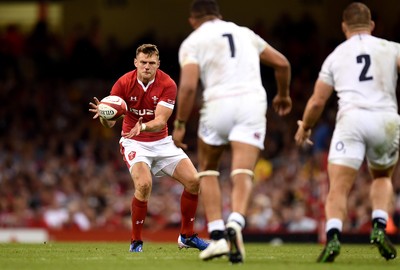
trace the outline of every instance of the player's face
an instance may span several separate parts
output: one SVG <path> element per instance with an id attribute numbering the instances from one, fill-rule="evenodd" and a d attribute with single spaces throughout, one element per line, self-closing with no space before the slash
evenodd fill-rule
<path id="1" fill-rule="evenodd" d="M 134 62 L 135 66 L 137 69 L 137 73 L 138 79 L 144 83 L 146 83 L 154 79 L 156 72 L 159 67 L 159 61 L 158 56 L 154 54 L 151 56 L 141 53 L 139 53 L 135 59 Z"/>

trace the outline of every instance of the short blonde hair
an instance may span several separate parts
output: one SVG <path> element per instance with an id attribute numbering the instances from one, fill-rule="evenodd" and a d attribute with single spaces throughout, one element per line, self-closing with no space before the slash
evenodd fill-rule
<path id="1" fill-rule="evenodd" d="M 158 59 L 159 57 L 159 52 L 157 46 L 153 44 L 144 44 L 140 46 L 139 46 L 136 51 L 136 56 L 137 56 L 141 53 L 151 56 L 154 55 L 156 55 Z"/>

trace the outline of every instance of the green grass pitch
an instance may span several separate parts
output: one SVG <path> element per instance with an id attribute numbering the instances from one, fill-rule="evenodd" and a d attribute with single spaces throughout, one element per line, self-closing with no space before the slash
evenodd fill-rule
<path id="1" fill-rule="evenodd" d="M 246 243 L 246 259 L 244 264 L 231 265 L 226 258 L 220 258 L 205 262 L 198 258 L 199 251 L 194 249 L 178 249 L 175 243 L 145 243 L 143 253 L 128 253 L 128 243 L 80 242 L 50 242 L 42 244 L 24 244 L 18 243 L 0 244 L 0 270 L 16 269 L 43 270 L 51 269 L 60 270 L 67 269 L 80 270 L 101 269 L 121 270 L 125 269 L 144 270 L 150 269 L 165 270 L 193 270 L 197 269 L 212 270 L 237 269 L 292 270 L 336 269 L 340 270 L 367 269 L 375 270 L 382 269 L 400 269 L 400 259 L 387 261 L 381 257 L 374 246 L 368 245 L 342 244 L 341 254 L 337 257 L 335 263 L 319 264 L 315 262 L 323 246 L 319 244 L 284 244 L 276 246 L 265 243 Z"/>

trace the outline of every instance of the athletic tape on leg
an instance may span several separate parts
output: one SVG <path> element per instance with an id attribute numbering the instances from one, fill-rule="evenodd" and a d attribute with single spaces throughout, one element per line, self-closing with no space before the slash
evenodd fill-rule
<path id="1" fill-rule="evenodd" d="M 217 171 L 213 170 L 209 170 L 201 172 L 200 172 L 195 175 L 197 179 L 198 178 L 199 179 L 204 176 L 217 176 L 217 177 L 221 174 Z"/>
<path id="2" fill-rule="evenodd" d="M 232 177 L 238 174 L 246 174 L 252 177 L 253 179 L 254 175 L 254 172 L 248 169 L 236 169 L 232 171 L 230 176 Z"/>

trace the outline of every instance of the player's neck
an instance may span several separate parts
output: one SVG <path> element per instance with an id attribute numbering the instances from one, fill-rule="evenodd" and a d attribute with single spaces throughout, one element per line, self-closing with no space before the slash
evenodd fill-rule
<path id="1" fill-rule="evenodd" d="M 371 31 L 366 29 L 362 29 L 358 30 L 348 31 L 346 34 L 346 38 L 348 39 L 356 35 L 371 35 Z"/>
<path id="2" fill-rule="evenodd" d="M 223 18 L 221 17 L 220 17 L 213 15 L 208 15 L 195 19 L 192 25 L 194 29 L 196 29 L 202 25 L 203 23 L 214 20 Z"/>
<path id="3" fill-rule="evenodd" d="M 342 22 L 342 29 L 347 39 L 348 39 L 355 35 L 371 35 L 375 25 L 373 21 L 370 21 L 367 25 L 366 23 L 360 24 L 355 24 L 349 25 L 344 22 Z"/>

